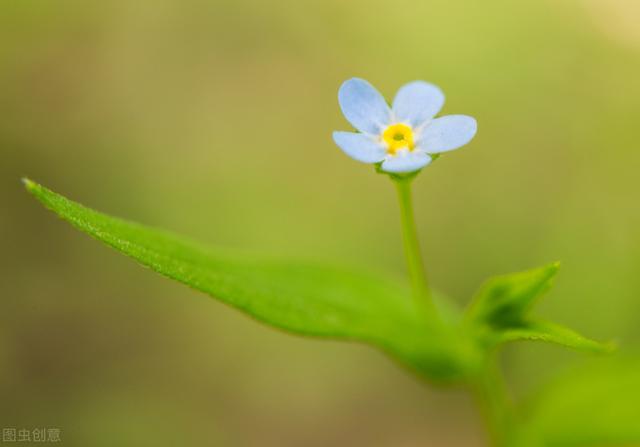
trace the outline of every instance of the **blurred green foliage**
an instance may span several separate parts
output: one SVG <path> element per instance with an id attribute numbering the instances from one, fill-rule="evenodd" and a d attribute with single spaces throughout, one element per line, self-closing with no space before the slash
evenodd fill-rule
<path id="1" fill-rule="evenodd" d="M 544 389 L 542 393 L 529 403 L 520 434 L 523 446 L 573 447 L 584 446 L 624 446 L 637 445 L 640 434 L 640 424 L 638 424 L 638 399 L 640 395 L 640 358 L 636 352 L 634 356 L 628 355 L 587 362 L 561 376 Z"/>
<path id="2" fill-rule="evenodd" d="M 467 113 L 479 119 L 479 134 L 472 145 L 442 159 L 416 182 L 418 220 L 430 274 L 435 285 L 462 301 L 488 276 L 561 259 L 564 271 L 539 313 L 600 339 L 618 338 L 622 347 L 638 344 L 640 238 L 638 234 L 638 113 L 640 109 L 638 8 L 632 0 L 345 1 L 179 1 L 175 0 L 90 2 L 24 0 L 0 4 L 0 204 L 0 297 L 0 422 L 13 426 L 59 426 L 68 445 L 94 445 L 98 437 L 122 445 L 140 445 L 141 438 L 158 445 L 201 444 L 278 446 L 301 445 L 482 445 L 482 435 L 467 399 L 433 393 L 366 348 L 290 338 L 254 324 L 229 310 L 155 276 L 48 219 L 26 198 L 18 179 L 25 174 L 105 211 L 187 234 L 213 244 L 287 256 L 305 256 L 402 273 L 404 267 L 392 188 L 369 170 L 347 159 L 330 141 L 330 130 L 345 127 L 334 97 L 341 80 L 356 75 L 367 78 L 388 94 L 410 79 L 426 79 L 441 86 L 448 95 L 444 113 Z M 519 396 L 583 356 L 543 345 L 519 345 L 504 360 Z"/>

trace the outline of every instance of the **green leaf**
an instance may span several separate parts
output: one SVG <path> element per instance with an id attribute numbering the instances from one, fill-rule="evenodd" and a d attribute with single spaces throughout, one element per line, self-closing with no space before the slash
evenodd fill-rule
<path id="1" fill-rule="evenodd" d="M 557 344 L 576 349 L 597 353 L 610 352 L 615 349 L 615 345 L 611 343 L 603 343 L 591 340 L 566 327 L 551 322 L 539 320 L 531 319 L 528 321 L 523 321 L 513 327 L 504 329 L 498 332 L 498 342 L 500 343 L 523 340 L 548 342 Z"/>
<path id="2" fill-rule="evenodd" d="M 378 347 L 411 367 L 435 380 L 452 380 L 465 375 L 478 364 L 476 348 L 469 340 L 459 338 L 458 332 L 428 323 L 415 308 L 407 290 L 394 282 L 376 275 L 348 272 L 329 266 L 269 259 L 258 259 L 243 257 L 204 247 L 169 233 L 105 215 L 82 206 L 31 181 L 25 180 L 26 188 L 48 208 L 77 228 L 163 275 L 192 287 L 236 308 L 269 325 L 298 334 L 361 341 Z"/>
<path id="3" fill-rule="evenodd" d="M 534 401 L 529 403 L 524 410 L 524 417 L 514 445 L 525 447 L 629 446 L 640 445 L 640 356 L 617 356 L 599 360 L 570 372 L 554 382 L 539 394 Z"/>
<path id="4" fill-rule="evenodd" d="M 612 346 L 590 340 L 569 329 L 554 323 L 544 321 L 531 315 L 533 307 L 542 295 L 551 288 L 553 280 L 559 268 L 558 262 L 546 266 L 512 274 L 490 278 L 478 291 L 466 313 L 466 321 L 476 329 L 489 347 L 511 341 L 526 340 L 550 342 L 577 349 L 595 352 L 611 351 Z"/>
<path id="5" fill-rule="evenodd" d="M 530 310 L 537 299 L 552 286 L 552 281 L 559 268 L 559 263 L 554 263 L 547 266 L 513 274 L 499 276 L 489 279 L 480 289 L 477 293 L 468 312 L 471 318 L 478 321 L 483 321 L 494 327 L 509 326 L 520 321 Z"/>

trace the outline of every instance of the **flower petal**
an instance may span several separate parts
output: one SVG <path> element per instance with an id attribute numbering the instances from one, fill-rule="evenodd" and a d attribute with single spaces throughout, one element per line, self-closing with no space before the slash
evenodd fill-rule
<path id="1" fill-rule="evenodd" d="M 435 85 L 422 81 L 415 81 L 405 85 L 399 90 L 394 99 L 392 109 L 396 120 L 409 124 L 415 128 L 420 126 L 435 116 L 441 109 L 444 104 L 445 97 L 442 91 Z"/>
<path id="2" fill-rule="evenodd" d="M 416 171 L 428 165 L 432 160 L 430 156 L 423 152 L 414 150 L 410 152 L 406 151 L 401 151 L 393 156 L 388 156 L 384 162 L 383 162 L 381 167 L 383 171 L 391 173 L 407 173 Z"/>
<path id="3" fill-rule="evenodd" d="M 352 78 L 343 83 L 339 90 L 338 97 L 340 106 L 345 117 L 355 128 L 364 133 L 375 135 L 379 135 L 390 123 L 391 112 L 384 98 L 371 84 L 364 80 L 357 78 Z"/>
<path id="4" fill-rule="evenodd" d="M 448 115 L 434 120 L 425 127 L 418 139 L 416 146 L 427 153 L 434 154 L 449 151 L 460 147 L 468 143 L 474 136 L 477 130 L 477 124 L 475 119 L 471 117 L 463 115 Z"/>
<path id="5" fill-rule="evenodd" d="M 366 163 L 376 163 L 384 160 L 386 154 L 386 150 L 384 146 L 368 135 L 358 133 L 337 131 L 333 133 L 334 142 L 349 156 L 358 161 Z"/>

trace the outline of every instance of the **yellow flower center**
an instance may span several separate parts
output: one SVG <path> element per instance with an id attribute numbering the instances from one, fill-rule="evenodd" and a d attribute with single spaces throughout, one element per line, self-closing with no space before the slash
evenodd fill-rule
<path id="1" fill-rule="evenodd" d="M 414 141 L 412 128 L 404 124 L 392 124 L 383 132 L 382 139 L 387 145 L 387 152 L 393 156 L 400 149 L 406 148 L 410 151 L 414 149 Z"/>

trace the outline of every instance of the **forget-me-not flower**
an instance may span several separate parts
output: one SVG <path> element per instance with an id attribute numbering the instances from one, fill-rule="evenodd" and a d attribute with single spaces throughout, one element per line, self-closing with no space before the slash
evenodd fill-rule
<path id="1" fill-rule="evenodd" d="M 444 105 L 444 94 L 437 86 L 421 81 L 416 81 L 406 84 L 398 91 L 390 108 L 381 94 L 369 83 L 363 79 L 353 78 L 343 83 L 338 94 L 339 103 L 345 118 L 361 133 L 337 131 L 333 134 L 335 143 L 348 155 L 357 161 L 373 164 L 381 163 L 380 168 L 387 173 L 408 173 L 416 171 L 428 165 L 432 160 L 432 155 L 456 149 L 468 143 L 476 133 L 477 124 L 474 118 L 463 115 L 450 115 L 433 119 Z"/>

